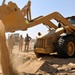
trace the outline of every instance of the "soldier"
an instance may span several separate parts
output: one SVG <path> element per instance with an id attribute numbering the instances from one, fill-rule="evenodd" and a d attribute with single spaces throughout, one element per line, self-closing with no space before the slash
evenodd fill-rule
<path id="1" fill-rule="evenodd" d="M 22 51 L 23 45 L 23 39 L 22 35 L 20 35 L 19 40 L 19 51 L 23 52 Z"/>
<path id="2" fill-rule="evenodd" d="M 41 36 L 41 34 L 42 33 L 38 32 L 38 36 Z"/>
<path id="3" fill-rule="evenodd" d="M 12 33 L 11 35 L 8 35 L 8 47 L 11 54 L 13 49 L 14 43 L 14 41 Z"/>
<path id="4" fill-rule="evenodd" d="M 29 47 L 29 43 L 31 39 L 31 37 L 27 34 L 26 33 L 25 42 L 25 47 L 24 52 L 25 50 L 28 51 Z"/>
<path id="5" fill-rule="evenodd" d="M 34 50 L 36 48 L 37 42 L 37 38 L 40 38 L 42 34 L 40 33 L 42 32 L 38 32 L 38 37 L 37 35 L 36 40 L 34 44 Z"/>

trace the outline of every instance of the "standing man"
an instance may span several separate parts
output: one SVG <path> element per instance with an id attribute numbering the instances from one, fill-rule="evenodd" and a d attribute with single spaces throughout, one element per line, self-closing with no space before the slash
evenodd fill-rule
<path id="1" fill-rule="evenodd" d="M 24 52 L 25 50 L 28 51 L 29 47 L 29 43 L 31 39 L 31 37 L 27 34 L 26 33 L 25 42 L 25 47 Z"/>
<path id="2" fill-rule="evenodd" d="M 8 36 L 8 47 L 11 54 L 13 49 L 14 43 L 14 41 L 13 34 L 9 35 Z"/>
<path id="3" fill-rule="evenodd" d="M 22 51 L 23 45 L 23 39 L 22 35 L 20 35 L 19 40 L 19 51 L 23 52 Z"/>

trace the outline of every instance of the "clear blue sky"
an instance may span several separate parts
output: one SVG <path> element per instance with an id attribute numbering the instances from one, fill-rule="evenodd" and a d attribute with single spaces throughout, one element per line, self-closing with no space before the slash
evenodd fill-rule
<path id="1" fill-rule="evenodd" d="M 44 15 L 44 16 L 56 11 L 61 13 L 64 17 L 75 15 L 75 0 L 31 0 L 32 4 L 31 2 L 31 8 L 32 18 L 35 18 L 39 16 Z M 38 32 L 40 31 L 42 34 L 48 31 L 46 27 L 42 25 L 40 25 L 30 28 L 26 31 L 17 31 L 18 34 L 18 32 L 23 35 L 24 38 L 26 33 L 27 33 L 33 38 L 35 38 L 36 37 Z M 28 0 L 6 0 L 6 4 L 7 3 L 10 1 L 12 1 L 16 3 L 20 9 L 26 4 Z M 3 0 L 0 0 L 0 5 L 2 1 Z"/>

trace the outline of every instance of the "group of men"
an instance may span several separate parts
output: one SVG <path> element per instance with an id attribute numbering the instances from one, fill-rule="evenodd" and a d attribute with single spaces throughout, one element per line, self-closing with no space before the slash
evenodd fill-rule
<path id="1" fill-rule="evenodd" d="M 23 52 L 27 51 L 28 52 L 29 47 L 29 43 L 31 39 L 31 38 L 27 33 L 25 38 L 24 39 L 22 35 L 19 36 L 18 47 L 19 45 L 19 51 L 22 51 L 20 52 L 25 51 Z M 13 34 L 9 35 L 8 36 L 8 48 L 10 53 L 12 53 L 13 48 L 15 44 L 15 42 Z M 24 51 L 23 48 L 23 43 L 25 43 L 24 46 Z"/>
<path id="2" fill-rule="evenodd" d="M 27 33 L 25 38 L 24 39 L 22 35 L 19 36 L 19 43 L 18 41 L 19 50 L 20 52 L 25 51 L 23 52 L 27 51 L 28 52 L 29 47 L 29 43 L 32 38 L 31 38 Z M 13 47 L 15 42 L 12 34 L 9 36 L 8 34 L 8 46 L 10 53 L 12 53 Z M 38 37 L 37 38 L 41 36 L 41 34 L 42 33 L 38 32 Z M 23 43 L 25 43 L 24 46 L 24 51 L 23 48 Z"/>
<path id="3" fill-rule="evenodd" d="M 29 47 L 29 43 L 31 39 L 31 38 L 27 33 L 26 36 L 24 40 L 25 44 L 24 49 L 24 51 L 28 51 Z M 23 39 L 22 35 L 20 35 L 19 42 L 19 51 L 22 51 L 23 45 Z"/>

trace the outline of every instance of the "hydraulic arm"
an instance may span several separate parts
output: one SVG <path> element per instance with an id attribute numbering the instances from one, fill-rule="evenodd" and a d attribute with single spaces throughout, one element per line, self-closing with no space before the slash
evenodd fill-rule
<path id="1" fill-rule="evenodd" d="M 30 9 L 31 3 L 29 0 L 28 2 L 20 11 L 20 7 L 19 9 L 18 7 L 15 3 L 11 2 L 8 3 L 8 5 L 4 4 L 5 2 L 5 0 L 4 0 L 1 7 L 0 8 L 1 13 L 0 14 L 0 18 L 2 21 L 5 27 L 6 31 L 6 32 L 10 32 L 18 30 L 26 30 L 26 29 L 37 25 L 43 23 L 44 25 L 48 25 L 49 27 L 57 29 L 58 27 L 50 21 L 50 20 L 54 19 L 60 23 L 64 24 L 63 25 L 63 26 L 67 26 L 71 29 L 69 30 L 75 30 L 74 26 L 70 24 L 71 23 L 67 21 L 60 13 L 56 12 L 54 12 L 46 16 L 41 16 L 36 18 L 32 20 L 31 17 L 31 10 Z"/>

